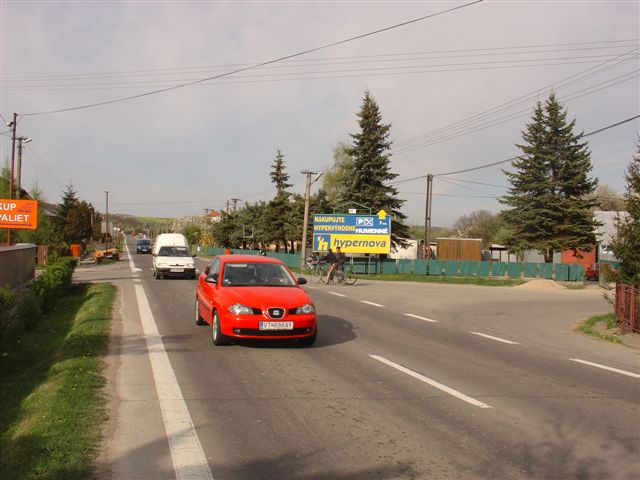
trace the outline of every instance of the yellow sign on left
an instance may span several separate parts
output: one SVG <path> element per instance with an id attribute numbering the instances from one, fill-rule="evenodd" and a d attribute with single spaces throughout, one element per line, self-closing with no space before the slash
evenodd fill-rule
<path id="1" fill-rule="evenodd" d="M 37 216 L 38 202 L 34 200 L 0 199 L 0 228 L 21 229 L 37 229 Z"/>

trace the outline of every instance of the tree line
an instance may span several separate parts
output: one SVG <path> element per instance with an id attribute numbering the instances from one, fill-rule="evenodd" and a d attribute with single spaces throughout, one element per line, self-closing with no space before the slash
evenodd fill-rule
<path id="1" fill-rule="evenodd" d="M 483 238 L 485 246 L 494 242 L 504 244 L 510 252 L 539 251 L 549 263 L 555 252 L 589 250 L 595 247 L 597 222 L 593 215 L 594 209 L 628 211 L 627 216 L 618 220 L 619 231 L 613 251 L 623 264 L 622 273 L 628 279 L 640 282 L 640 231 L 639 179 L 640 145 L 626 173 L 627 191 L 622 197 L 592 176 L 591 153 L 582 133 L 575 133 L 575 120 L 568 121 L 566 111 L 552 92 L 545 102 L 538 101 L 522 134 L 521 153 L 508 169 L 502 171 L 511 185 L 499 200 L 506 208 L 499 214 L 478 210 L 456 219 L 452 236 Z M 339 143 L 334 149 L 333 166 L 324 176 L 322 188 L 310 197 L 309 232 L 313 214 L 346 212 L 348 208 L 366 209 L 374 213 L 384 209 L 392 217 L 392 244 L 405 247 L 406 240 L 418 232 L 407 224 L 402 209 L 404 202 L 391 182 L 398 176 L 390 169 L 390 125 L 383 122 L 379 107 L 370 92 L 366 91 L 357 115 L 359 130 L 351 135 L 351 143 Z M 302 237 L 305 200 L 302 195 L 291 192 L 284 154 L 278 149 L 271 166 L 270 181 L 274 184 L 275 195 L 270 201 L 248 202 L 222 212 L 220 221 L 212 224 L 192 223 L 183 230 L 193 244 L 202 242 L 225 247 L 266 248 L 274 244 L 276 251 L 294 252 Z M 34 231 L 20 231 L 17 235 L 20 241 L 60 246 L 99 236 L 101 216 L 92 205 L 80 200 L 69 185 L 51 218 L 40 209 L 39 228 Z M 5 167 L 0 178 L 0 194 L 7 197 L 9 173 Z M 32 194 L 32 198 L 42 199 L 37 189 Z"/>

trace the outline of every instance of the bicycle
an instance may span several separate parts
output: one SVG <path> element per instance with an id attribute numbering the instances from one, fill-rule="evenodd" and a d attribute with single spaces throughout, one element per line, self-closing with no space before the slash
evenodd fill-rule
<path id="1" fill-rule="evenodd" d="M 319 283 L 325 273 L 325 269 L 323 267 L 323 263 L 313 259 L 312 257 L 305 258 L 305 263 L 302 268 L 300 272 L 306 275 L 310 275 L 312 279 L 315 283 Z"/>
<path id="2" fill-rule="evenodd" d="M 333 274 L 329 281 L 337 284 L 354 285 L 357 281 L 357 276 L 353 272 L 344 269 L 344 266 L 340 267 L 336 267 L 333 272 Z M 322 283 L 326 283 L 327 272 L 324 272 L 321 279 Z"/>

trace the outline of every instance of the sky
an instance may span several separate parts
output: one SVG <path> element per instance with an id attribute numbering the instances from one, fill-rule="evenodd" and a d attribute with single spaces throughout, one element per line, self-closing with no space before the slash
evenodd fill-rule
<path id="1" fill-rule="evenodd" d="M 640 115 L 640 1 L 486 1 L 468 5 L 470 1 L 336 1 L 332 2 L 272 1 L 0 1 L 0 112 L 5 123 L 18 114 L 17 135 L 33 138 L 24 145 L 22 183 L 29 191 L 37 184 L 49 202 L 58 203 L 67 185 L 72 184 L 79 197 L 103 212 L 109 190 L 109 212 L 144 216 L 171 217 L 204 214 L 204 209 L 222 210 L 231 197 L 246 203 L 272 199 L 276 191 L 268 176 L 279 148 L 284 157 L 293 192 L 304 194 L 305 170 L 320 172 L 332 167 L 334 148 L 359 130 L 357 115 L 367 89 L 379 105 L 383 123 L 390 124 L 391 167 L 409 224 L 424 225 L 426 174 L 433 174 L 432 226 L 451 226 L 459 217 L 483 208 L 497 214 L 503 207 L 498 200 L 510 186 L 503 172 L 510 162 L 474 169 L 517 156 L 522 133 L 538 100 L 543 102 L 553 90 L 575 123 L 575 132 L 591 133 Z M 593 167 L 592 175 L 618 192 L 625 191 L 624 174 L 636 148 L 640 118 L 587 136 Z M 6 165 L 11 159 L 11 135 L 5 126 L 0 137 L 0 160 Z M 341 43 L 266 65 L 261 64 L 340 42 Z M 195 82 L 199 83 L 158 93 L 150 92 Z M 312 186 L 314 192 L 321 186 L 322 178 Z M 387 29 L 423 17 L 429 18 Z M 197 82 L 224 74 L 222 78 Z"/>

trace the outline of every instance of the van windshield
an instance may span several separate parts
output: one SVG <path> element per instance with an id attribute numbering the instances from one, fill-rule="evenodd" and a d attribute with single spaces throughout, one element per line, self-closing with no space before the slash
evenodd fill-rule
<path id="1" fill-rule="evenodd" d="M 189 257 L 191 256 L 189 251 L 186 247 L 174 246 L 164 246 L 159 249 L 158 256 L 177 257 Z"/>

